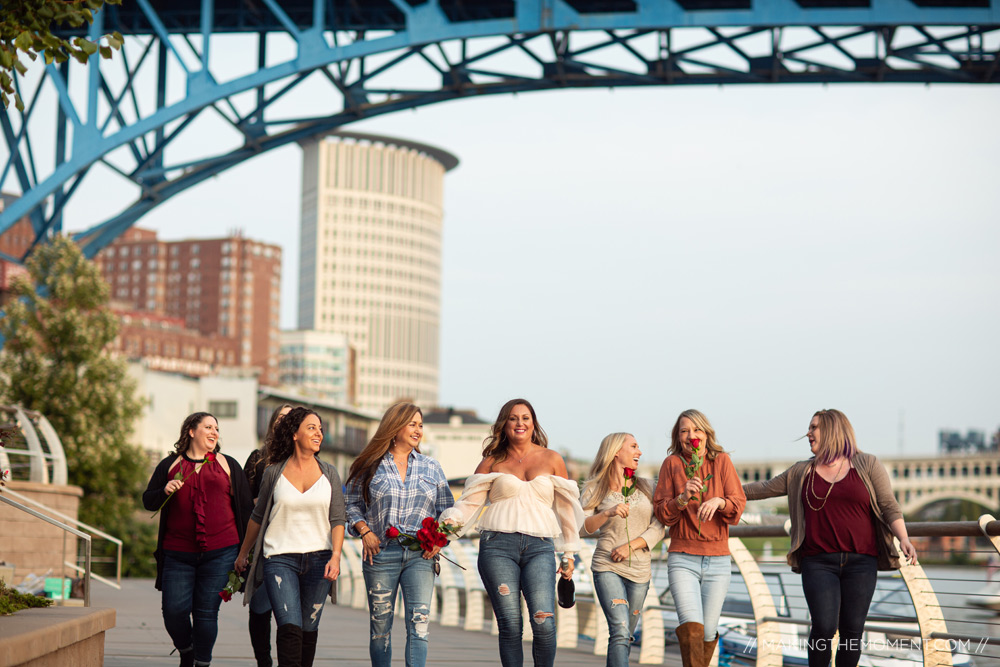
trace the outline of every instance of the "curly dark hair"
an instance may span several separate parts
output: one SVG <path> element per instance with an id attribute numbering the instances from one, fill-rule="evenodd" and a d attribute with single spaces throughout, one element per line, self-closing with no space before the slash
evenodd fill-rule
<path id="1" fill-rule="evenodd" d="M 184 421 L 181 427 L 179 439 L 174 445 L 177 454 L 182 455 L 186 453 L 190 446 L 192 438 L 190 432 L 196 428 L 206 417 L 210 417 L 218 421 L 216 417 L 210 413 L 206 412 L 197 412 L 188 416 Z M 221 448 L 221 438 L 219 439 L 213 452 L 218 453 Z"/>
<path id="2" fill-rule="evenodd" d="M 314 415 L 322 421 L 318 414 L 313 410 L 302 407 L 295 407 L 279 421 L 275 428 L 273 438 L 267 450 L 267 465 L 282 462 L 289 458 L 295 450 L 294 436 L 307 416 Z"/>

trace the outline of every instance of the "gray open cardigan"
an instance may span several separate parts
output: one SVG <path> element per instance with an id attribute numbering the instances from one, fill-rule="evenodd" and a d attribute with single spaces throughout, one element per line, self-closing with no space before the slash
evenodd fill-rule
<path id="1" fill-rule="evenodd" d="M 247 576 L 243 602 L 244 606 L 249 603 L 255 591 L 263 585 L 263 540 L 268 527 L 273 505 L 273 494 L 274 488 L 288 462 L 287 458 L 284 462 L 266 467 L 260 483 L 260 490 L 257 503 L 250 517 L 261 525 L 253 550 L 254 557 Z M 329 514 L 331 531 L 337 526 L 345 526 L 346 516 L 342 482 L 335 467 L 328 463 L 317 459 L 323 474 L 327 477 L 332 489 Z M 334 599 L 335 589 L 331 588 L 331 599 Z"/>
<path id="2" fill-rule="evenodd" d="M 903 516 L 894 495 L 885 469 L 875 456 L 858 451 L 851 459 L 851 463 L 859 475 L 869 493 L 871 509 L 876 521 L 876 543 L 878 550 L 878 570 L 900 569 L 900 560 L 889 525 Z M 811 468 L 813 459 L 798 462 L 772 479 L 742 485 L 748 501 L 787 495 L 791 527 L 790 531 L 791 545 L 786 560 L 795 572 L 800 572 L 801 557 L 799 551 L 803 544 L 805 536 L 804 508 L 801 497 L 802 487 Z"/>

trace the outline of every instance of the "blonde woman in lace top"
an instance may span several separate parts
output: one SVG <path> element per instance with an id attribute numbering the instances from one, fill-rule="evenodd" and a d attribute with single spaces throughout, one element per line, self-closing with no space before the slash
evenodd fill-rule
<path id="1" fill-rule="evenodd" d="M 533 635 L 532 654 L 535 667 L 553 666 L 556 652 L 555 585 L 557 574 L 567 579 L 572 578 L 574 554 L 580 549 L 579 533 L 583 518 L 577 485 L 568 479 L 565 463 L 559 454 L 547 448 L 547 437 L 537 422 L 533 407 L 525 399 L 514 399 L 503 405 L 484 449 L 484 459 L 466 482 L 465 490 L 456 505 L 441 514 L 441 522 L 462 526 L 459 535 L 478 527 L 480 537 L 478 568 L 498 622 L 500 659 L 503 667 L 519 667 L 523 664 L 520 596 L 523 592 L 532 621 L 530 625 Z M 563 552 L 562 564 L 557 571 L 555 551 Z"/>
<path id="2" fill-rule="evenodd" d="M 635 438 L 629 433 L 611 433 L 602 442 L 582 495 L 582 505 L 587 516 L 580 533 L 587 536 L 599 533 L 591 568 L 596 592 L 608 622 L 609 634 L 607 667 L 628 667 L 632 634 L 639 619 L 651 577 L 651 548 L 664 537 L 665 528 L 654 516 L 652 501 L 653 488 L 648 481 L 637 476 L 635 472 L 642 453 Z"/>

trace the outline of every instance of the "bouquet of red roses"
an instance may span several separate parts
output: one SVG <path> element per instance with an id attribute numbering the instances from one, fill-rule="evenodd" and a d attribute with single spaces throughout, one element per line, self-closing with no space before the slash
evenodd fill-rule
<path id="1" fill-rule="evenodd" d="M 234 594 L 238 592 L 245 581 L 245 577 L 239 572 L 235 570 L 229 571 L 227 585 L 219 592 L 219 596 L 226 602 L 230 601 Z M 253 560 L 253 553 L 251 552 L 248 557 L 247 562 L 248 569 Z"/>
<path id="2" fill-rule="evenodd" d="M 401 546 L 412 551 L 423 551 L 428 554 L 436 548 L 447 546 L 449 540 L 447 536 L 457 534 L 457 529 L 450 525 L 441 525 L 432 517 L 428 517 L 423 520 L 421 529 L 417 531 L 416 536 L 401 532 L 398 528 L 391 526 L 386 530 L 386 537 L 390 539 L 396 539 Z M 445 556 L 445 559 L 464 570 L 464 568 Z M 440 569 L 435 566 L 435 573 Z"/>

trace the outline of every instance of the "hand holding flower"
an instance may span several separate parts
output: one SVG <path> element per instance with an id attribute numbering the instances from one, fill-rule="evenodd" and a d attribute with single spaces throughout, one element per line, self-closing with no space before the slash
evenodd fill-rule
<path id="1" fill-rule="evenodd" d="M 607 518 L 612 518 L 616 516 L 627 518 L 629 511 L 629 505 L 626 503 L 620 503 L 604 510 L 604 513 Z"/>

